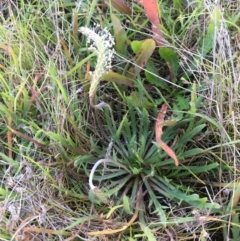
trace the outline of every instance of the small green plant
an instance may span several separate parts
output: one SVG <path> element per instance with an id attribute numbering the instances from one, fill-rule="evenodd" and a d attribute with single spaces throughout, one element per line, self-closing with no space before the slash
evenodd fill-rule
<path id="1" fill-rule="evenodd" d="M 0 240 L 115 240 L 180 240 L 216 240 L 221 239 L 234 241 L 239 239 L 239 138 L 239 51 L 240 41 L 239 34 L 240 18 L 238 1 L 179 1 L 138 0 L 125 2 L 120 0 L 98 1 L 46 1 L 12 1 L 2 0 L 0 4 L 0 131 L 1 135 L 0 158 Z M 83 40 L 85 36 L 90 44 L 90 53 Z M 100 27 L 89 28 L 92 22 L 98 23 Z M 112 30 L 114 37 L 106 29 Z"/>
<path id="2" fill-rule="evenodd" d="M 143 108 L 136 107 L 132 105 L 131 96 L 124 98 L 128 106 L 116 131 L 114 127 L 117 123 L 112 124 L 112 119 L 108 115 L 108 110 L 105 110 L 103 120 L 99 117 L 97 118 L 100 129 L 107 142 L 113 141 L 111 157 L 101 159 L 94 163 L 90 171 L 89 180 L 89 185 L 95 196 L 98 200 L 106 204 L 111 200 L 115 202 L 115 206 L 122 205 L 126 197 L 133 213 L 136 211 L 135 204 L 138 203 L 138 216 L 143 226 L 147 224 L 146 215 L 150 212 L 153 216 L 159 217 L 162 225 L 166 226 L 169 220 L 168 213 L 171 209 L 168 207 L 177 208 L 178 205 L 183 206 L 190 206 L 200 210 L 204 209 L 218 211 L 220 206 L 216 203 L 210 203 L 206 197 L 201 197 L 188 186 L 180 183 L 186 178 L 195 177 L 205 172 L 211 172 L 214 168 L 219 167 L 217 163 L 211 162 L 203 166 L 199 165 L 190 165 L 186 166 L 181 162 L 187 159 L 193 159 L 205 151 L 202 149 L 193 147 L 191 143 L 196 135 L 200 134 L 202 130 L 206 127 L 203 120 L 195 120 L 194 112 L 187 111 L 182 119 L 177 122 L 169 120 L 162 123 L 166 127 L 161 138 L 164 145 L 159 145 L 155 140 L 156 132 L 154 127 L 156 122 L 149 119 L 149 114 L 154 115 L 158 114 L 156 108 L 151 112 Z M 196 94 L 192 94 L 192 111 L 196 106 Z M 171 154 L 165 151 L 170 149 L 176 154 L 175 166 Z M 92 235 L 107 234 L 105 230 L 97 232 L 91 232 Z M 97 187 L 93 185 L 92 180 L 98 181 L 100 186 Z M 122 213 L 127 212 L 124 204 L 120 209 Z M 186 130 L 181 135 L 177 134 L 180 129 Z M 99 170 L 97 169 L 100 164 L 107 165 Z M 105 118 L 107 122 L 105 127 L 102 122 Z M 169 149 L 161 148 L 168 145 Z"/>

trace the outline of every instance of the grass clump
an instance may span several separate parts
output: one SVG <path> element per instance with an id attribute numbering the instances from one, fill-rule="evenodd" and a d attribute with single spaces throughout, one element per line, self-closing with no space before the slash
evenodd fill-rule
<path id="1" fill-rule="evenodd" d="M 209 2 L 196 1 L 192 3 L 176 1 L 172 4 L 161 2 L 152 11 L 152 19 L 149 14 L 147 6 L 132 2 L 127 5 L 116 5 L 113 0 L 104 5 L 98 1 L 86 2 L 48 1 L 42 0 L 37 2 L 23 1 L 1 1 L 0 30 L 0 96 L 1 136 L 0 235 L 0 240 L 114 240 L 228 240 L 237 240 L 239 235 L 239 215 L 238 210 L 239 192 L 238 177 L 239 141 L 239 103 L 239 40 L 238 35 L 239 15 L 236 2 L 230 8 L 228 2 L 213 5 Z M 90 42 L 96 47 L 91 54 L 85 40 L 86 31 L 91 32 L 101 43 L 90 37 Z M 95 32 L 94 24 L 98 24 L 99 31 Z M 156 22 L 160 24 L 159 29 L 154 28 Z M 109 37 L 102 36 L 107 32 Z"/>

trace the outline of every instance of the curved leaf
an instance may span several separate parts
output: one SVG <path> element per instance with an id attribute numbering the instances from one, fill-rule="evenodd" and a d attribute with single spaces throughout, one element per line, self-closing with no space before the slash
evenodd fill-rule
<path id="1" fill-rule="evenodd" d="M 160 29 L 160 16 L 159 16 L 157 0 L 143 0 L 137 2 L 141 2 L 143 6 L 147 16 L 149 20 L 152 24 L 152 32 L 154 36 L 154 38 L 157 43 L 159 47 L 165 46 L 167 41 L 165 39 L 161 30 Z"/>
<path id="2" fill-rule="evenodd" d="M 164 119 L 167 109 L 167 105 L 165 104 L 163 104 L 161 110 L 159 111 L 156 123 L 155 129 L 156 141 L 161 148 L 174 160 L 175 164 L 175 166 L 178 166 L 179 164 L 179 162 L 177 158 L 175 153 L 173 151 L 167 144 L 163 142 L 161 138 L 163 133 L 162 131 L 162 127 L 167 123 L 164 123 Z"/>
<path id="3" fill-rule="evenodd" d="M 128 72 L 127 77 L 131 78 L 135 78 L 136 75 L 140 72 L 147 62 L 148 60 L 151 56 L 156 47 L 155 41 L 152 39 L 146 39 L 141 45 L 141 46 L 136 54 L 135 58 L 135 62 L 137 66 L 133 66 Z M 138 66 L 140 67 L 137 67 Z"/>
<path id="4" fill-rule="evenodd" d="M 122 84 L 127 85 L 131 87 L 135 86 L 134 85 L 134 81 L 127 77 L 112 71 L 110 71 L 104 74 L 103 75 L 101 81 L 105 81 L 114 82 L 118 84 Z"/>

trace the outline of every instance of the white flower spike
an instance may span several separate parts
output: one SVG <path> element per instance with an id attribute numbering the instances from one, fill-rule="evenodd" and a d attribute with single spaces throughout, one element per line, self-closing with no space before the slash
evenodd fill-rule
<path id="1" fill-rule="evenodd" d="M 92 104 L 92 100 L 96 92 L 99 83 L 103 74 L 111 69 L 111 64 L 113 56 L 115 52 L 112 48 L 114 45 L 114 40 L 112 36 L 106 28 L 100 31 L 97 31 L 98 25 L 94 30 L 90 29 L 86 27 L 80 27 L 78 30 L 88 38 L 88 42 L 92 43 L 89 49 L 93 51 L 96 51 L 97 55 L 97 62 L 96 67 L 92 75 L 91 86 L 90 84 L 89 95 L 90 101 Z"/>

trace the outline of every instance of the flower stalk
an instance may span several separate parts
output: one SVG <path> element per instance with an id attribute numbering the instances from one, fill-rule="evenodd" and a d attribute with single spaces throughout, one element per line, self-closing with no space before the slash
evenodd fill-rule
<path id="1" fill-rule="evenodd" d="M 97 90 L 97 88 L 102 77 L 104 73 L 108 72 L 111 68 L 111 64 L 113 56 L 115 52 L 112 48 L 114 44 L 114 40 L 112 36 L 107 29 L 103 29 L 103 30 L 97 32 L 97 27 L 93 30 L 86 27 L 80 27 L 78 30 L 88 38 L 88 42 L 92 43 L 89 48 L 89 50 L 94 51 L 96 51 L 97 55 L 97 62 L 96 67 L 92 75 L 89 92 L 90 105 L 95 108 L 100 108 L 108 105 L 104 103 L 100 103 L 99 105 L 94 105 L 93 100 Z"/>

